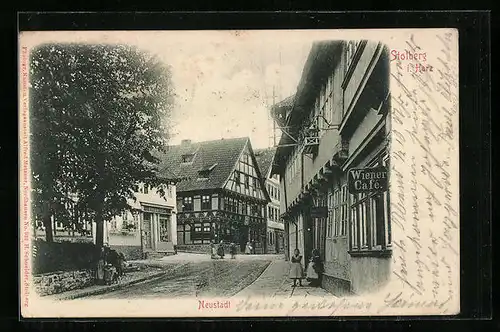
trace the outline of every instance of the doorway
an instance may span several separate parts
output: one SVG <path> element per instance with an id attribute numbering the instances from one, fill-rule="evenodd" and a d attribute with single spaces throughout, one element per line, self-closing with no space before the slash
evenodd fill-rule
<path id="1" fill-rule="evenodd" d="M 143 221 L 143 226 L 144 224 L 143 231 L 143 238 L 144 248 L 147 249 L 152 249 L 151 228 L 152 218 L 152 214 L 147 212 L 144 212 Z"/>
<path id="2" fill-rule="evenodd" d="M 239 237 L 240 251 L 243 253 L 245 250 L 246 244 L 249 240 L 249 236 L 248 235 L 249 231 L 249 227 L 247 226 L 243 226 L 240 228 Z"/>

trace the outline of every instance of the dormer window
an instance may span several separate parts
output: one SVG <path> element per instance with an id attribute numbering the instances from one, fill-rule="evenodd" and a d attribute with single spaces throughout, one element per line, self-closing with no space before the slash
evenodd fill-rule
<path id="1" fill-rule="evenodd" d="M 189 154 L 186 154 L 182 155 L 182 163 L 192 163 L 194 159 L 195 154 L 193 153 Z"/>
<path id="2" fill-rule="evenodd" d="M 204 179 L 208 179 L 210 174 L 212 171 L 217 165 L 217 163 L 215 163 L 208 167 L 205 167 L 201 169 L 198 171 L 199 177 L 200 178 Z"/>

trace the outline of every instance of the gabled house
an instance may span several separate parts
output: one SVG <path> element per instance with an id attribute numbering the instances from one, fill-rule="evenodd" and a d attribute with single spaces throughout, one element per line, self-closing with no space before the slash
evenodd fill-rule
<path id="1" fill-rule="evenodd" d="M 174 247 L 177 243 L 176 234 L 176 186 L 174 181 L 164 185 L 164 195 L 160 195 L 156 189 L 142 184 L 138 184 L 138 191 L 134 194 L 136 199 L 128 201 L 131 209 L 114 218 L 104 226 L 104 242 L 108 244 L 111 248 L 124 253 L 128 259 L 136 258 L 168 255 L 174 253 Z"/>
<path id="2" fill-rule="evenodd" d="M 165 157 L 167 168 L 173 171 L 176 177 L 180 179 L 177 185 L 177 250 L 182 251 L 209 252 L 210 243 L 223 241 L 227 244 L 234 242 L 242 252 L 248 240 L 255 242 L 257 253 L 264 253 L 266 249 L 266 206 L 270 200 L 263 177 L 257 163 L 249 138 L 233 138 L 193 143 L 189 140 L 185 140 L 179 145 L 169 147 Z"/>
<path id="3" fill-rule="evenodd" d="M 273 165 L 276 148 L 269 148 L 265 149 L 260 149 L 255 151 L 256 159 L 262 174 L 264 178 L 267 191 L 270 197 L 270 201 L 267 206 L 266 210 L 267 228 L 267 253 L 284 253 L 284 226 L 283 221 L 280 216 L 280 187 L 279 176 L 276 174 L 271 175 L 272 163 Z"/>

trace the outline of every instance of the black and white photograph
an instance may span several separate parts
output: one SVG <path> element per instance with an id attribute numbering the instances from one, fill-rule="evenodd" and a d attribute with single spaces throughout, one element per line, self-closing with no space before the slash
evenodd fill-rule
<path id="1" fill-rule="evenodd" d="M 26 317 L 116 317 L 333 316 L 351 315 L 450 314 L 459 311 L 458 164 L 458 36 L 451 30 L 395 30 L 157 31 L 23 32 L 20 36 L 20 194 L 21 304 Z"/>

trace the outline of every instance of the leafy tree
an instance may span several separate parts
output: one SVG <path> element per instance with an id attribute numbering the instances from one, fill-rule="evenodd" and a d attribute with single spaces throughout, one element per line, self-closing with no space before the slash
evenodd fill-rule
<path id="1" fill-rule="evenodd" d="M 144 183 L 161 189 L 166 180 L 158 175 L 160 160 L 154 156 L 165 147 L 169 131 L 169 120 L 173 105 L 173 91 L 170 69 L 153 56 L 128 45 L 44 44 L 32 51 L 30 62 L 31 103 L 30 107 L 31 155 L 35 209 L 42 219 L 47 231 L 47 241 L 52 241 L 50 217 L 57 211 L 59 215 L 66 215 L 65 203 L 69 200 L 81 210 L 86 210 L 97 224 L 96 244 L 99 249 L 103 244 L 103 223 L 128 208 L 127 199 L 133 199 L 138 183 Z"/>

